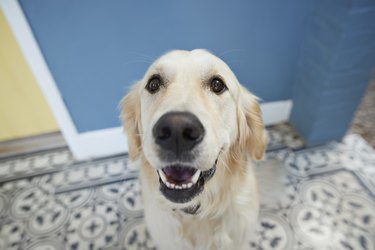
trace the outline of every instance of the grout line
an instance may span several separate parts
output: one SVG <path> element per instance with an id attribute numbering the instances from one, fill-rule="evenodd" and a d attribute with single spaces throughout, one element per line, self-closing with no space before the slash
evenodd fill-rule
<path id="1" fill-rule="evenodd" d="M 128 174 L 125 176 L 115 177 L 110 179 L 104 180 L 98 180 L 85 182 L 84 184 L 80 184 L 75 186 L 73 185 L 68 185 L 64 187 L 57 188 L 55 192 L 55 194 L 59 194 L 78 190 L 89 188 L 96 187 L 118 182 L 132 180 L 136 179 L 138 176 L 138 174 Z"/>

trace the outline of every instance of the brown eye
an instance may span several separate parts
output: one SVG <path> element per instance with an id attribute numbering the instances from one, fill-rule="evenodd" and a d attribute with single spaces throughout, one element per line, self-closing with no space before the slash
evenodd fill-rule
<path id="1" fill-rule="evenodd" d="M 226 86 L 221 79 L 217 78 L 213 78 L 211 82 L 210 87 L 211 91 L 218 95 L 223 93 L 223 92 L 228 89 L 227 88 Z"/>
<path id="2" fill-rule="evenodd" d="M 161 81 L 160 76 L 156 76 L 158 75 L 151 77 L 146 86 L 147 91 L 152 94 L 156 93 L 160 88 L 162 84 Z"/>

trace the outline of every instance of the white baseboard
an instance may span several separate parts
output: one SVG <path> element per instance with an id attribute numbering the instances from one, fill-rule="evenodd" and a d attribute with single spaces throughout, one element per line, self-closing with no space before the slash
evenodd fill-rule
<path id="1" fill-rule="evenodd" d="M 74 143 L 69 146 L 73 153 L 76 158 L 81 160 L 84 159 L 97 158 L 128 152 L 127 139 L 124 133 L 122 127 L 114 128 L 99 130 L 78 134 Z"/>
<path id="2" fill-rule="evenodd" d="M 261 107 L 264 122 L 266 126 L 272 125 L 283 122 L 289 121 L 290 114 L 292 109 L 292 100 L 282 100 L 284 101 L 279 101 L 264 103 L 260 105 Z"/>

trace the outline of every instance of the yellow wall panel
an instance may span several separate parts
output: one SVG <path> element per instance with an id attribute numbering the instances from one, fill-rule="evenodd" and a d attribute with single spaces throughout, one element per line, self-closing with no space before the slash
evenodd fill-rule
<path id="1" fill-rule="evenodd" d="M 36 81 L 26 62 L 11 30 L 2 11 L 0 10 L 0 141 L 13 139 L 41 134 L 60 130 Z"/>

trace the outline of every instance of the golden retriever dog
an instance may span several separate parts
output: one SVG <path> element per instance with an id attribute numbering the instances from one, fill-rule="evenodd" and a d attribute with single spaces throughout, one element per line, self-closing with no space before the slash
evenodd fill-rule
<path id="1" fill-rule="evenodd" d="M 146 225 L 151 236 L 159 250 L 202 249 L 221 249 L 236 250 L 249 248 L 249 238 L 253 233 L 257 223 L 259 204 L 257 185 L 252 162 L 263 157 L 267 141 L 266 135 L 257 98 L 240 84 L 231 70 L 222 60 L 207 51 L 199 49 L 191 51 L 174 51 L 167 53 L 152 64 L 142 79 L 136 83 L 130 92 L 122 101 L 122 117 L 129 144 L 129 156 L 131 163 L 139 165 Z"/>

